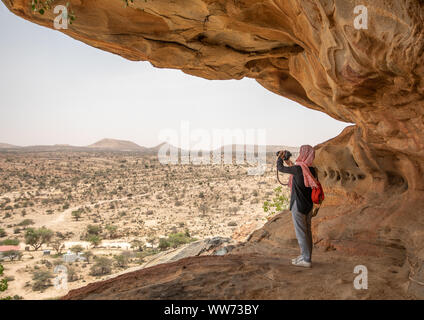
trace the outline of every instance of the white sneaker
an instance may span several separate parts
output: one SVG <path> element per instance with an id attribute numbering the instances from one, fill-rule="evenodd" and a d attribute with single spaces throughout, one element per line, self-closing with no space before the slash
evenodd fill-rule
<path id="1" fill-rule="evenodd" d="M 299 260 L 304 258 L 302 257 L 304 256 L 300 255 L 298 257 L 291 259 L 292 264 L 293 264 Z"/>
<path id="2" fill-rule="evenodd" d="M 293 262 L 292 260 L 292 265 L 300 267 L 309 268 L 311 268 L 312 264 L 313 263 L 304 261 L 303 256 L 302 258 L 298 260 Z"/>

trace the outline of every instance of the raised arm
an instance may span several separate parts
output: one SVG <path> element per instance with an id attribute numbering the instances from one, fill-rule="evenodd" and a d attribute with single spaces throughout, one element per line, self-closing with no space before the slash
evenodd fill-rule
<path id="1" fill-rule="evenodd" d="M 277 161 L 277 167 L 278 171 L 285 173 L 292 174 L 294 174 L 293 175 L 297 173 L 297 168 L 294 166 L 285 166 L 284 163 L 283 159 L 280 156 Z"/>

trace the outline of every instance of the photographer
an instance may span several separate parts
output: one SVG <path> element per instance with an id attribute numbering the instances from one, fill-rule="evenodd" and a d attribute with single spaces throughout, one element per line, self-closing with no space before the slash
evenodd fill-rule
<path id="1" fill-rule="evenodd" d="M 291 191 L 290 207 L 296 235 L 299 245 L 301 251 L 301 255 L 292 260 L 292 265 L 309 268 L 313 265 L 311 263 L 312 249 L 313 245 L 312 240 L 311 223 L 313 204 L 311 197 L 312 187 L 317 187 L 316 173 L 314 168 L 311 166 L 315 156 L 315 151 L 311 145 L 302 145 L 299 156 L 296 160 L 296 164 L 293 164 L 289 157 L 291 154 L 287 151 L 281 151 L 278 153 L 277 170 L 284 173 L 290 174 L 289 187 Z M 283 165 L 285 161 L 287 166 Z"/>

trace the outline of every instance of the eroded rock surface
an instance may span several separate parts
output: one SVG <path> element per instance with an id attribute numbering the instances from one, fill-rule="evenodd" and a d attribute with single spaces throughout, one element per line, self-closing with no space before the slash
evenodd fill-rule
<path id="1" fill-rule="evenodd" d="M 240 79 L 244 77 L 254 78 L 267 89 L 343 121 L 355 123 L 334 139 L 317 146 L 316 166 L 327 193 L 325 207 L 315 222 L 314 236 L 318 245 L 359 253 L 392 247 L 404 250 L 404 260 L 411 265 L 410 278 L 423 284 L 424 194 L 424 113 L 423 102 L 424 2 L 417 0 L 365 0 L 357 1 L 335 0 L 223 0 L 219 1 L 191 0 L 173 2 L 165 0 L 136 0 L 126 9 L 119 0 L 70 0 L 71 6 L 77 19 L 64 33 L 97 48 L 115 53 L 132 60 L 149 60 L 155 67 L 180 69 L 189 74 L 209 79 Z M 51 11 L 42 16 L 32 13 L 27 0 L 2 0 L 10 10 L 19 16 L 52 29 L 54 16 Z M 354 27 L 355 5 L 364 5 L 368 10 L 368 29 L 359 30 Z M 422 290 L 416 289 L 416 295 L 422 294 Z"/>

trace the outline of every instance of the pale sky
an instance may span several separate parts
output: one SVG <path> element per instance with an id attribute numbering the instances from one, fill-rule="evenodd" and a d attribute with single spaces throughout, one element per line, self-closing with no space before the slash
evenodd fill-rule
<path id="1" fill-rule="evenodd" d="M 337 121 L 322 113 L 308 109 L 296 103 L 267 91 L 252 79 L 221 81 L 211 81 L 187 75 L 178 70 L 157 69 L 147 62 L 131 62 L 120 57 L 91 47 L 66 36 L 60 32 L 41 27 L 13 15 L 0 3 L 0 142 L 24 146 L 29 145 L 54 144 L 88 145 L 104 138 L 129 140 L 141 145 L 149 147 L 160 144 L 159 133 L 168 128 L 179 130 L 182 121 L 189 121 L 191 128 L 211 131 L 215 129 L 266 129 L 267 144 L 298 146 L 304 144 L 314 145 L 336 136 L 348 124 Z"/>

